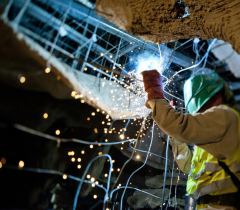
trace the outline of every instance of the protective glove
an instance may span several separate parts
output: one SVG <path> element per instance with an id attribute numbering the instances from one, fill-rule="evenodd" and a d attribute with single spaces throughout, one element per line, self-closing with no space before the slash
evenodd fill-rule
<path id="1" fill-rule="evenodd" d="M 143 77 L 144 87 L 145 91 L 148 93 L 148 100 L 157 99 L 164 99 L 164 98 L 161 81 L 161 77 L 158 71 L 156 70 L 150 70 L 148 71 L 143 71 L 142 73 Z"/>

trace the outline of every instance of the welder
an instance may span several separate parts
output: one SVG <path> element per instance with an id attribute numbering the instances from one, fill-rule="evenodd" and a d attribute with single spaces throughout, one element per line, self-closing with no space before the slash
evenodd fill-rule
<path id="1" fill-rule="evenodd" d="M 185 106 L 187 113 L 182 113 L 175 110 L 164 97 L 162 84 L 161 80 L 162 78 L 158 71 L 154 70 L 142 72 L 145 91 L 147 92 L 148 98 L 146 103 L 147 107 L 152 108 L 152 116 L 155 121 L 162 131 L 170 136 L 175 159 L 182 171 L 188 174 L 188 179 L 186 189 L 187 194 L 185 208 L 188 209 L 204 209 L 209 210 L 218 209 L 233 210 L 240 209 L 240 118 L 239 114 L 230 104 L 232 96 L 224 80 L 216 73 L 212 71 L 205 73 L 195 74 L 185 81 L 183 89 Z M 194 150 L 189 149 L 188 144 L 194 145 Z"/>

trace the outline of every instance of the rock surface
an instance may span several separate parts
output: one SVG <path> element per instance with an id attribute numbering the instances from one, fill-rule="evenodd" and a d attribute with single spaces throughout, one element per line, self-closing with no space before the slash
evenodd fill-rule
<path id="1" fill-rule="evenodd" d="M 240 2 L 237 0 L 230 1 L 224 0 L 215 0 L 213 1 L 209 0 L 201 1 L 187 0 L 185 3 L 185 12 L 187 9 L 190 15 L 183 18 L 178 18 L 182 8 L 176 5 L 176 1 L 150 0 L 97 0 L 97 11 L 108 19 L 113 22 L 121 28 L 133 34 L 155 42 L 168 42 L 174 40 L 191 38 L 192 37 L 200 37 L 203 39 L 217 38 L 228 42 L 232 44 L 236 51 L 240 52 L 240 41 L 238 38 L 240 31 Z"/>

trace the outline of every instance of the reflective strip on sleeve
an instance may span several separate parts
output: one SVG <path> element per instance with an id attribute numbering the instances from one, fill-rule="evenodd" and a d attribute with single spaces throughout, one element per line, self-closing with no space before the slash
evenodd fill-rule
<path id="1" fill-rule="evenodd" d="M 212 183 L 205 186 L 202 186 L 197 189 L 192 196 L 196 199 L 200 197 L 208 194 L 211 195 L 215 195 L 228 193 L 232 193 L 237 191 L 237 189 L 233 183 L 232 182 L 230 178 L 228 178 L 226 179 L 213 182 Z M 232 189 L 227 191 L 226 190 L 226 189 Z"/>

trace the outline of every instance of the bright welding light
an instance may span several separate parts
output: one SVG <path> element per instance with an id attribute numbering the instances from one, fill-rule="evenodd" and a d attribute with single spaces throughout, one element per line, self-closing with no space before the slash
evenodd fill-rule
<path id="1" fill-rule="evenodd" d="M 141 75 L 141 72 L 149 70 L 153 70 L 154 69 L 158 71 L 160 73 L 162 73 L 164 69 L 164 59 L 161 55 L 161 57 L 144 52 L 146 53 L 144 53 L 140 55 L 136 58 L 137 60 L 136 72 L 137 76 Z"/>

